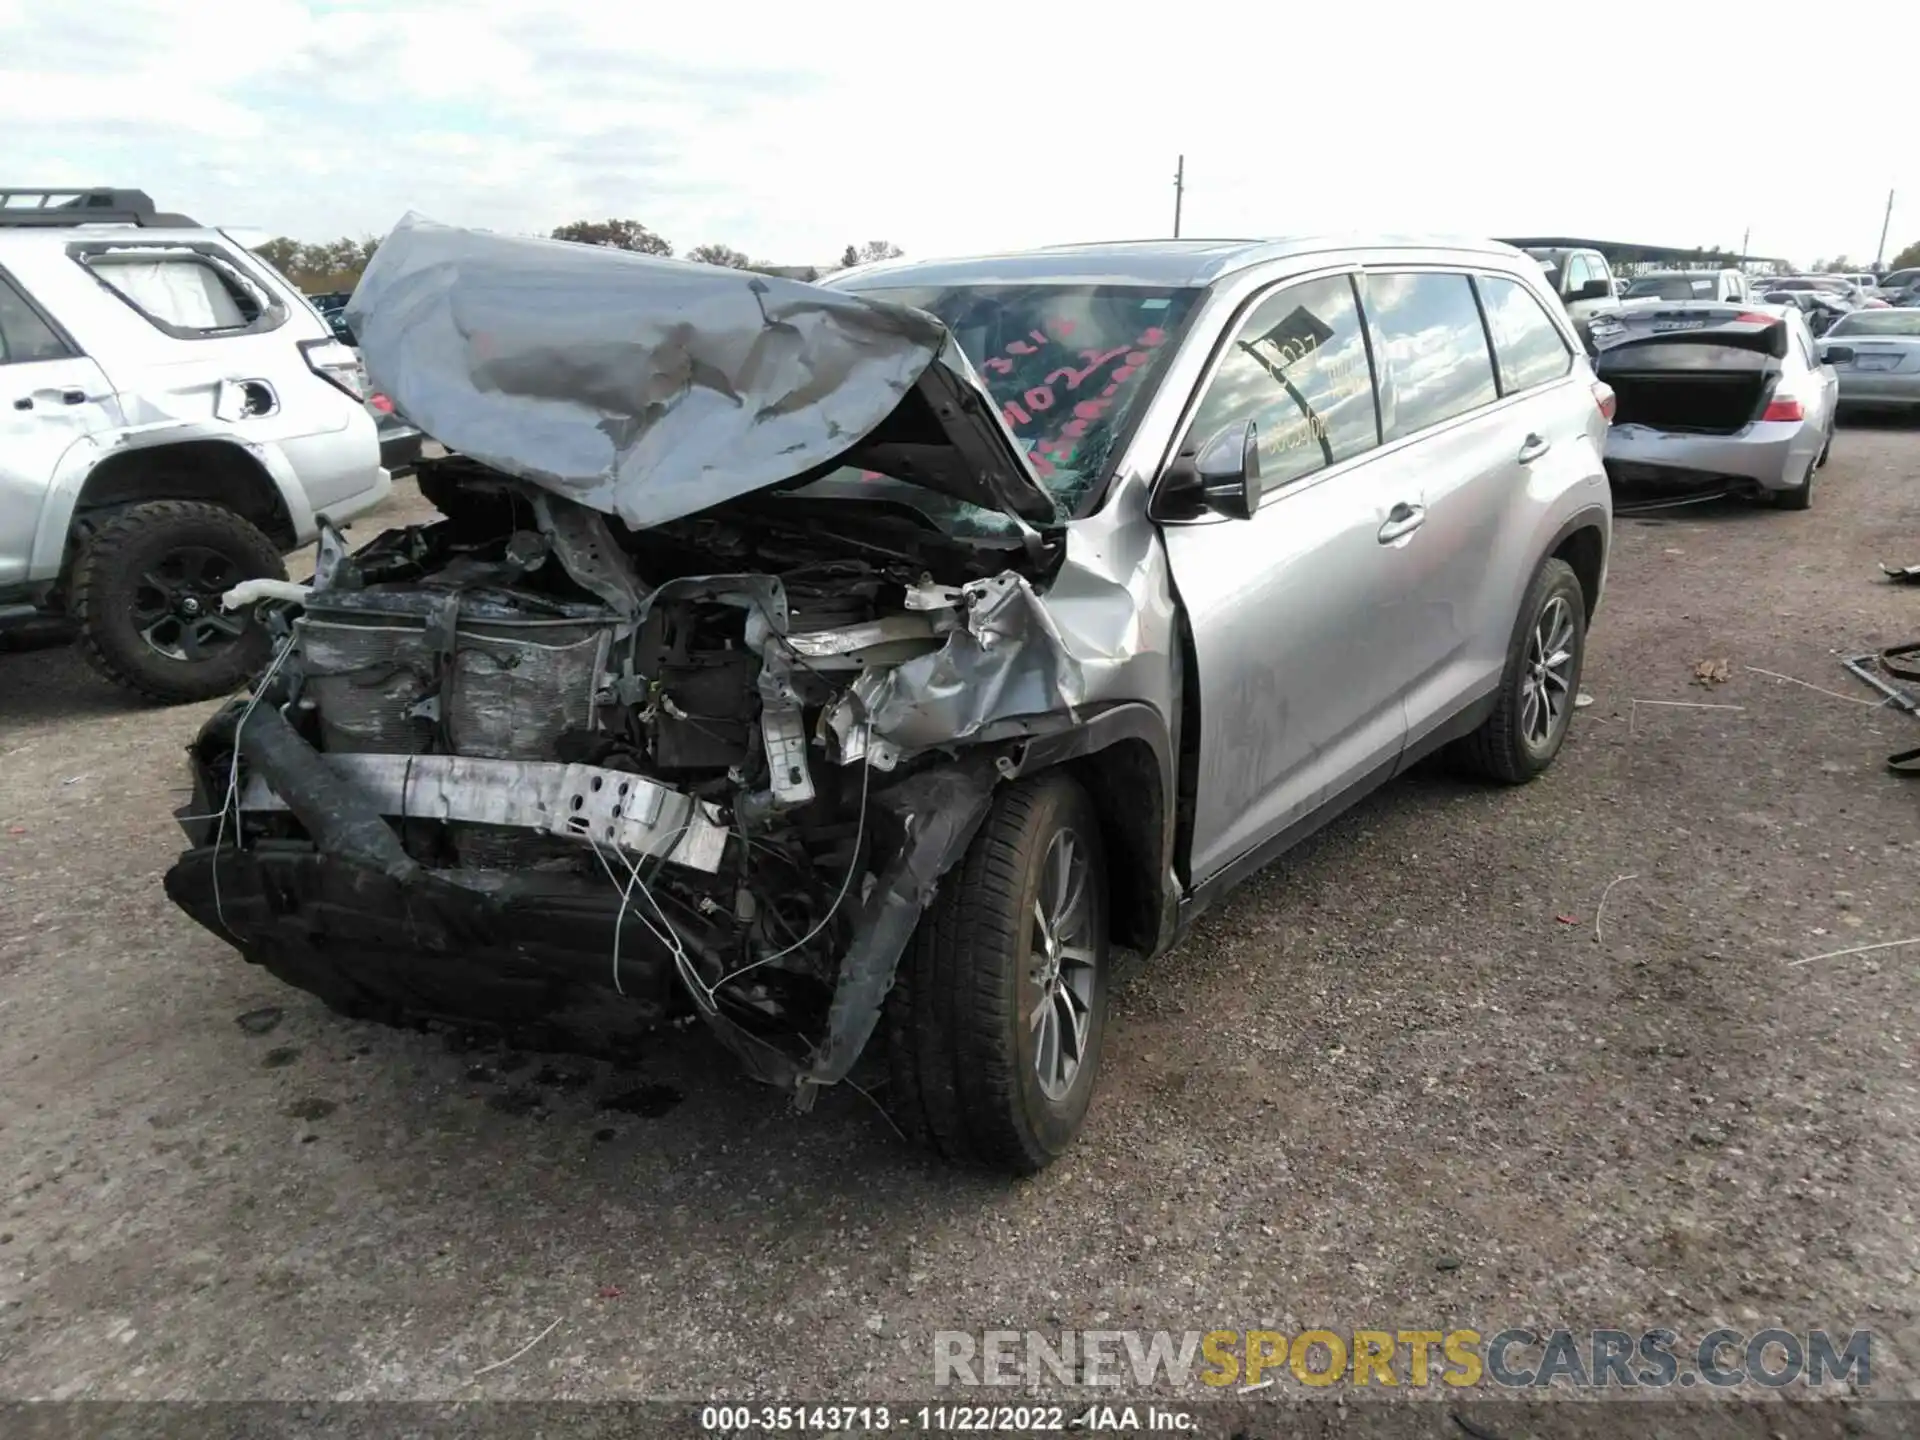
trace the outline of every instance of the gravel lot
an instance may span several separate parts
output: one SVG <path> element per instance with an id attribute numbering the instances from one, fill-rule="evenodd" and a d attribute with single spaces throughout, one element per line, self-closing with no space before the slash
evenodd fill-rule
<path id="1" fill-rule="evenodd" d="M 1394 784 L 1243 890 L 1119 1000 L 1102 1094 L 1078 1151 L 1026 1185 L 952 1173 L 901 1143 L 870 1103 L 845 1088 L 796 1117 L 696 1033 L 668 1037 L 640 1071 L 474 1049 L 344 1021 L 244 964 L 165 901 L 159 875 L 177 852 L 183 747 L 209 707 L 146 710 L 95 679 L 63 648 L 0 656 L 0 1396 L 119 1397 L 926 1397 L 934 1329 L 1535 1326 L 1873 1328 L 1876 1392 L 1920 1397 L 1919 945 L 1794 965 L 1823 951 L 1920 936 L 1920 787 L 1883 771 L 1884 756 L 1920 742 L 1920 723 L 1882 708 L 1832 658 L 1920 637 L 1920 592 L 1883 582 L 1877 561 L 1920 561 L 1920 430 L 1882 424 L 1842 431 L 1810 514 L 1716 504 L 1623 521 L 1572 742 L 1549 777 L 1517 792 L 1474 788 L 1435 772 Z M 1696 662 L 1726 659 L 1726 683 L 1696 684 Z M 264 1034 L 235 1022 L 268 1006 L 284 1013 Z M 474 1379 L 558 1320 L 529 1354 Z M 381 518 L 421 512 L 409 486 Z"/>

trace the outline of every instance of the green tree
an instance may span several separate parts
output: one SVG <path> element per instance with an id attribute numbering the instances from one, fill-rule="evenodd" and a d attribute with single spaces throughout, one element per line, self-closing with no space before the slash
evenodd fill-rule
<path id="1" fill-rule="evenodd" d="M 282 236 L 271 239 L 256 247 L 254 251 L 276 270 L 290 278 L 298 265 L 302 249 L 301 243 L 289 237 Z"/>
<path id="2" fill-rule="evenodd" d="M 550 234 L 555 239 L 662 256 L 672 256 L 673 249 L 670 243 L 637 221 L 626 219 L 610 219 L 603 221 L 578 220 L 556 228 Z"/>
<path id="3" fill-rule="evenodd" d="M 727 268 L 742 269 L 756 268 L 746 253 L 721 243 L 711 243 L 697 246 L 688 251 L 685 258 L 694 262 Z"/>
<path id="4" fill-rule="evenodd" d="M 860 252 L 856 246 L 849 244 L 843 252 L 840 262 L 841 267 L 850 268 L 861 263 Z"/>
<path id="5" fill-rule="evenodd" d="M 357 240 L 345 237 L 332 242 L 310 243 L 297 241 L 289 237 L 276 237 L 254 248 L 255 252 L 306 293 L 352 291 L 381 241 L 372 236 Z"/>
<path id="6" fill-rule="evenodd" d="M 1891 270 L 1920 267 L 1920 241 L 1916 241 L 1893 256 L 1889 264 Z"/>

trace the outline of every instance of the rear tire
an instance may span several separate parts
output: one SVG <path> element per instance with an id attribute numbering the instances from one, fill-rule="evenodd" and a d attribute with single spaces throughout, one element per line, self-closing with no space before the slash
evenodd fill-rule
<path id="1" fill-rule="evenodd" d="M 1777 508 L 1793 511 L 1804 511 L 1810 509 L 1812 503 L 1815 473 L 1820 462 L 1817 458 L 1809 467 L 1798 486 L 1774 492 L 1774 502 Z"/>
<path id="2" fill-rule="evenodd" d="M 1109 972 L 1104 855 L 1092 804 L 1075 780 L 1055 771 L 1004 789 L 961 864 L 947 876 L 901 964 L 886 1010 L 892 1111 L 904 1130 L 953 1162 L 981 1165 L 1021 1175 L 1035 1174 L 1068 1148 L 1080 1130 L 1094 1091 L 1103 1046 Z"/>
<path id="3" fill-rule="evenodd" d="M 72 574 L 71 611 L 79 626 L 82 653 L 104 677 L 159 702 L 187 703 L 230 693 L 260 668 L 267 658 L 268 637 L 250 617 L 229 615 L 219 610 L 220 595 L 243 579 L 287 577 L 278 547 L 252 523 L 223 506 L 193 501 L 157 501 L 130 507 L 112 518 L 83 543 Z"/>
<path id="4" fill-rule="evenodd" d="M 1452 755 L 1467 772 L 1504 784 L 1527 783 L 1552 765 L 1569 728 L 1583 666 L 1586 623 L 1585 599 L 1576 574 L 1564 560 L 1547 558 L 1530 584 L 1510 643 L 1495 710 L 1479 728 L 1456 743 Z"/>

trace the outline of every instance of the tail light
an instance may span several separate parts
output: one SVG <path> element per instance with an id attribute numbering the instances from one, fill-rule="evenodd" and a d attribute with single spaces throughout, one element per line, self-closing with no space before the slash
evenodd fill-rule
<path id="1" fill-rule="evenodd" d="M 1592 391 L 1597 406 L 1602 416 L 1609 424 L 1613 421 L 1617 407 L 1617 400 L 1614 390 L 1608 384 L 1595 380 L 1592 385 Z"/>
<path id="2" fill-rule="evenodd" d="M 1802 404 L 1797 398 L 1784 397 L 1774 399 L 1769 402 L 1761 418 L 1764 421 L 1787 421 L 1796 422 L 1804 420 L 1805 416 Z"/>
<path id="3" fill-rule="evenodd" d="M 382 393 L 376 392 L 369 396 L 367 403 L 370 408 L 382 415 L 389 415 L 394 412 L 395 406 L 391 399 Z"/>
<path id="4" fill-rule="evenodd" d="M 365 370 L 356 352 L 338 340 L 300 341 L 300 348 L 311 370 L 357 401 L 366 402 L 373 392 Z"/>
<path id="5" fill-rule="evenodd" d="M 1777 323 L 1777 317 L 1769 314 L 1758 312 L 1745 312 L 1736 316 L 1731 323 L 1746 323 L 1766 325 Z"/>

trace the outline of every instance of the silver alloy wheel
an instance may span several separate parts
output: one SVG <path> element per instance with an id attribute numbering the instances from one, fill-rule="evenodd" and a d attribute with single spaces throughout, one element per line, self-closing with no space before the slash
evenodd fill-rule
<path id="1" fill-rule="evenodd" d="M 1528 743 L 1537 747 L 1547 742 L 1569 705 L 1574 653 L 1575 626 L 1570 604 L 1563 596 L 1554 595 L 1538 616 L 1528 646 L 1522 684 L 1521 729 Z"/>
<path id="2" fill-rule="evenodd" d="M 1073 830 L 1063 828 L 1054 833 L 1045 858 L 1034 903 L 1028 970 L 1036 1000 L 1027 1020 L 1034 1039 L 1034 1069 L 1042 1092 L 1055 1103 L 1063 1100 L 1073 1085 L 1086 1052 L 1091 1023 L 1096 957 L 1090 942 L 1093 931 L 1087 849 Z"/>

